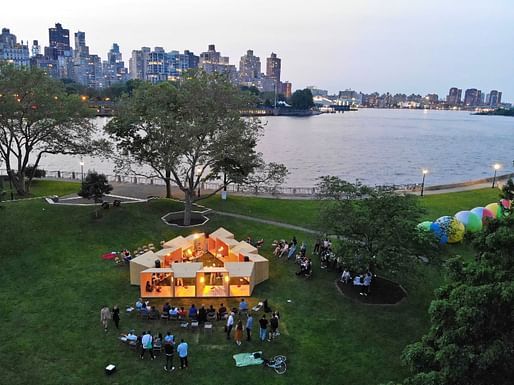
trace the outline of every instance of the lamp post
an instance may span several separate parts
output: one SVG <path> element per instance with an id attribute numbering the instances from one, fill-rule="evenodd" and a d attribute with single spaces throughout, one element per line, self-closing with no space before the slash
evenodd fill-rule
<path id="1" fill-rule="evenodd" d="M 84 162 L 82 158 L 81 158 L 80 162 L 81 170 L 81 181 L 83 184 L 84 180 Z"/>
<path id="2" fill-rule="evenodd" d="M 501 167 L 500 164 L 497 163 L 493 165 L 494 170 L 494 174 L 492 184 L 492 186 L 490 187 L 494 188 L 495 186 L 496 179 L 497 173 L 497 172 L 500 168 Z"/>
<path id="3" fill-rule="evenodd" d="M 199 179 L 198 184 L 198 188 L 197 195 L 199 199 L 201 195 L 201 183 Z M 197 166 L 196 171 L 200 178 L 200 173 L 202 172 L 202 168 L 201 166 Z"/>
<path id="4" fill-rule="evenodd" d="M 423 176 L 422 178 L 421 191 L 420 196 L 422 197 L 424 194 L 424 188 L 426 173 L 427 175 L 428 171 L 427 169 L 423 169 L 422 172 Z"/>

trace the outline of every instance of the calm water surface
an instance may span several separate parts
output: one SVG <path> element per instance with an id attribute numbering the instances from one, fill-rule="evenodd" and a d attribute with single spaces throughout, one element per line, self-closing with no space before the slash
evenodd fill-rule
<path id="1" fill-rule="evenodd" d="M 503 166 L 500 173 L 511 172 L 514 155 L 513 137 L 514 133 L 514 118 L 504 117 L 471 115 L 467 112 L 442 111 L 362 109 L 356 112 L 347 112 L 343 114 L 326 114 L 304 118 L 282 117 L 267 117 L 263 139 L 257 147 L 267 161 L 274 161 L 286 164 L 290 172 L 285 184 L 289 186 L 314 186 L 319 176 L 334 175 L 350 181 L 359 179 L 368 184 L 390 184 L 417 183 L 421 181 L 421 168 L 429 169 L 426 181 L 428 185 L 455 182 L 492 176 L 492 165 L 499 162 Z M 68 156 L 48 156 L 42 160 L 42 168 L 49 170 L 80 171 L 79 158 Z M 91 158 L 84 158 L 85 168 L 113 175 L 113 167 L 110 162 Z M 99 118 L 97 122 L 100 128 L 107 120 Z"/>

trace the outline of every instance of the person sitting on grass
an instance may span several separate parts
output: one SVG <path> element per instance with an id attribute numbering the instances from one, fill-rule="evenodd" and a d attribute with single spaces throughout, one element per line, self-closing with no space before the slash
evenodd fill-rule
<path id="1" fill-rule="evenodd" d="M 143 302 L 141 298 L 138 298 L 138 299 L 135 304 L 135 308 L 137 312 L 140 312 L 143 306 Z"/>
<path id="2" fill-rule="evenodd" d="M 152 306 L 150 311 L 149 313 L 149 317 L 152 319 L 158 319 L 160 317 L 160 313 L 159 312 L 155 307 L 156 306 Z"/>
<path id="3" fill-rule="evenodd" d="M 210 319 L 212 319 L 216 317 L 216 311 L 213 306 L 212 303 L 209 308 L 207 310 L 207 317 Z"/>
<path id="4" fill-rule="evenodd" d="M 164 306 L 163 304 L 162 312 L 165 314 L 169 314 L 169 313 L 171 309 L 171 307 L 167 301 Z"/>
<path id="5" fill-rule="evenodd" d="M 289 249 L 289 245 L 286 241 L 283 246 L 279 255 L 278 258 L 281 258 L 283 256 L 287 256 L 288 254 Z"/>
<path id="6" fill-rule="evenodd" d="M 170 311 L 169 309 L 169 314 L 171 317 L 178 318 L 179 312 L 178 308 L 176 307 L 171 307 Z"/>
<path id="7" fill-rule="evenodd" d="M 185 319 L 186 315 L 187 317 L 187 312 L 184 307 L 181 307 L 179 311 L 178 310 L 179 319 Z"/>
<path id="8" fill-rule="evenodd" d="M 282 250 L 283 244 L 282 246 L 282 242 L 278 242 L 276 245 L 275 249 L 274 250 L 273 255 L 277 257 L 279 256 Z"/>

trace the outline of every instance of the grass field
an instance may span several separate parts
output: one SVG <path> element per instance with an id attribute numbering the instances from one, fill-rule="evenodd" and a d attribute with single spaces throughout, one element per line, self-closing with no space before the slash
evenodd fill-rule
<path id="1" fill-rule="evenodd" d="M 0 208 L 0 258 L 3 276 L 0 282 L 0 319 L 5 333 L 0 350 L 3 384 L 128 384 L 180 382 L 194 384 L 268 384 L 373 384 L 400 379 L 407 373 L 398 360 L 405 345 L 418 339 L 428 327 L 427 309 L 435 288 L 443 281 L 438 266 L 420 265 L 417 275 L 401 280 L 409 293 L 407 301 L 398 306 L 380 307 L 360 305 L 343 298 L 335 288 L 335 272 L 319 270 L 319 261 L 315 260 L 314 277 L 308 281 L 295 277 L 296 265 L 272 258 L 268 241 L 261 254 L 270 258 L 270 279 L 257 287 L 249 301 L 251 305 L 265 298 L 281 313 L 281 337 L 272 343 L 245 342 L 239 347 L 225 339 L 222 323 L 217 323 L 213 334 L 179 330 L 176 324 L 159 321 L 142 321 L 123 312 L 123 307 L 135 303 L 139 288 L 130 286 L 128 269 L 98 257 L 105 252 L 126 248 L 133 249 L 143 244 L 190 233 L 190 230 L 177 230 L 163 224 L 160 219 L 163 214 L 181 207 L 178 203 L 162 200 L 124 206 L 106 211 L 100 220 L 93 219 L 92 208 L 49 205 L 38 200 L 2 204 Z M 121 331 L 151 329 L 153 333 L 171 330 L 177 337 L 186 339 L 190 345 L 190 370 L 170 373 L 163 372 L 164 358 L 141 361 L 137 355 L 118 342 L 115 329 L 105 334 L 99 322 L 99 311 L 103 304 L 122 307 Z M 232 198 L 214 208 L 312 227 L 317 202 Z M 312 244 L 311 236 L 285 229 L 213 215 L 211 221 L 200 229 L 209 232 L 222 225 L 241 239 L 249 235 L 267 240 L 296 237 Z M 281 377 L 264 367 L 235 368 L 232 354 L 262 350 L 266 357 L 281 353 L 288 357 L 288 372 Z M 424 201 L 433 217 L 461 210 L 429 196 Z M 489 203 L 490 195 L 480 192 L 462 199 L 454 196 L 447 198 L 468 208 Z M 43 195 L 60 194 L 63 188 L 50 182 L 40 186 Z M 118 372 L 109 378 L 102 369 L 110 362 L 117 364 Z M 220 301 L 194 300 L 197 306 L 202 304 L 218 306 Z M 191 300 L 171 301 L 175 305 L 189 305 Z M 467 253 L 465 246 L 454 251 Z M 214 199 L 206 206 L 216 206 Z M 259 332 L 255 321 L 254 335 Z M 238 298 L 228 304 L 236 305 Z"/>

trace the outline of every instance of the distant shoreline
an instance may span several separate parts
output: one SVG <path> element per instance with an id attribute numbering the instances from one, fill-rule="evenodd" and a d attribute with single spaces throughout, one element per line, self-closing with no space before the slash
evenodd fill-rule
<path id="1" fill-rule="evenodd" d="M 498 109 L 491 111 L 485 111 L 473 113 L 472 115 L 476 115 L 493 116 L 503 116 L 514 117 L 514 108 L 512 109 Z"/>

